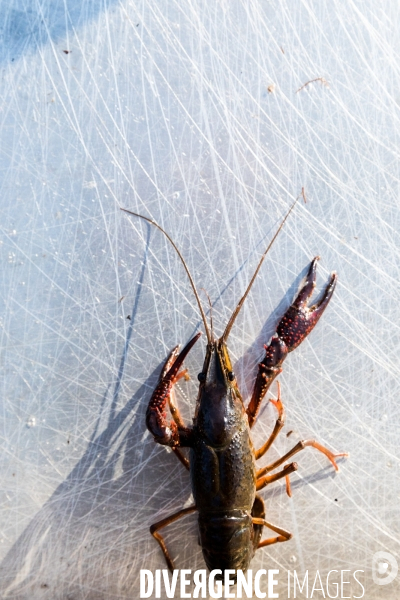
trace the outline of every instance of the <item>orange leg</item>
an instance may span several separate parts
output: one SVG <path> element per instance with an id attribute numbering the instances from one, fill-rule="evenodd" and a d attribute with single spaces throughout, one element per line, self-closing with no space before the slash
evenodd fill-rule
<path id="1" fill-rule="evenodd" d="M 290 482 L 290 478 L 289 475 L 287 475 L 285 476 L 286 484 L 286 492 L 289 497 L 292 497 L 291 486 Z"/>
<path id="2" fill-rule="evenodd" d="M 276 526 L 269 522 L 263 519 L 259 518 L 252 518 L 253 524 L 256 525 L 261 525 L 268 528 L 273 531 L 279 534 L 277 537 L 269 538 L 262 541 L 258 544 L 258 549 L 275 543 L 287 541 L 292 538 L 292 534 L 281 528 Z"/>
<path id="3" fill-rule="evenodd" d="M 277 382 L 278 389 L 278 393 L 277 400 L 270 399 L 270 401 L 275 407 L 278 411 L 278 418 L 276 422 L 273 430 L 270 436 L 266 442 L 262 447 L 255 451 L 255 457 L 257 461 L 260 458 L 267 452 L 274 442 L 285 423 L 286 417 L 285 410 L 283 405 L 281 401 L 281 389 L 280 384 L 281 383 Z"/>
<path id="4" fill-rule="evenodd" d="M 286 485 L 287 487 L 288 478 L 289 474 L 297 470 L 298 466 L 297 463 L 290 463 L 289 465 L 285 466 L 283 470 L 273 475 L 267 476 L 258 475 L 262 469 L 257 473 L 256 486 L 256 490 L 258 491 L 263 488 L 267 485 L 276 481 L 282 478 L 286 478 Z M 290 488 L 290 482 L 289 484 L 289 490 Z"/>
<path id="5" fill-rule="evenodd" d="M 335 459 L 341 457 L 346 457 L 349 455 L 346 453 L 334 453 L 314 440 L 302 440 L 297 443 L 291 450 L 282 457 L 271 464 L 261 469 L 257 473 L 257 479 L 260 478 L 267 473 L 273 470 L 281 465 L 287 460 L 297 453 L 303 450 L 309 446 L 313 447 L 324 454 L 330 461 L 334 467 L 336 471 L 340 470 L 335 460 Z"/>
<path id="6" fill-rule="evenodd" d="M 184 516 L 193 512 L 197 510 L 195 505 L 182 509 L 166 518 L 154 524 L 150 528 L 150 532 L 157 541 L 161 548 L 165 558 L 168 568 L 172 573 L 175 567 L 167 549 L 163 537 L 158 532 L 158 530 L 174 522 Z"/>

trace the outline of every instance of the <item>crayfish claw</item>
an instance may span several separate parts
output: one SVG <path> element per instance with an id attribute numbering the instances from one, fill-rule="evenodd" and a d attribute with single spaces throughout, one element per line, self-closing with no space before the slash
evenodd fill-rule
<path id="1" fill-rule="evenodd" d="M 171 351 L 164 365 L 160 376 L 160 380 L 163 379 L 172 366 L 176 359 L 179 354 L 180 344 L 177 344 Z"/>
<path id="2" fill-rule="evenodd" d="M 331 278 L 320 301 L 312 306 L 307 308 L 307 302 L 311 296 L 315 287 L 316 267 L 318 256 L 312 262 L 309 269 L 306 282 L 278 325 L 277 334 L 280 340 L 284 341 L 289 353 L 300 345 L 316 325 L 329 302 L 335 289 L 337 278 L 336 273 L 332 273 Z"/>
<path id="3" fill-rule="evenodd" d="M 329 302 L 336 286 L 337 276 L 336 272 L 332 272 L 330 280 L 324 291 L 322 298 L 315 304 L 310 307 L 309 310 L 311 312 L 319 311 L 318 315 L 321 314 Z"/>
<path id="4" fill-rule="evenodd" d="M 308 301 L 312 295 L 316 285 L 316 276 L 317 262 L 321 259 L 317 255 L 312 261 L 309 268 L 305 281 L 302 287 L 297 296 L 292 304 L 292 307 L 302 309 L 306 307 Z"/>
<path id="5" fill-rule="evenodd" d="M 165 445 L 172 447 L 179 445 L 180 434 L 177 426 L 183 427 L 183 423 L 180 419 L 179 414 L 171 398 L 174 384 L 184 376 L 185 380 L 188 376 L 187 370 L 181 368 L 185 358 L 200 336 L 202 332 L 198 332 L 179 353 L 180 346 L 176 346 L 169 355 L 161 373 L 158 383 L 150 399 L 146 413 L 146 425 L 156 442 Z M 168 403 L 171 413 L 175 414 L 173 421 L 168 422 L 166 416 L 166 407 Z"/>
<path id="6" fill-rule="evenodd" d="M 257 377 L 255 382 L 251 399 L 247 408 L 250 428 L 254 423 L 262 400 L 274 380 L 282 371 L 282 364 L 288 354 L 300 345 L 315 326 L 330 301 L 336 285 L 337 277 L 336 273 L 332 273 L 330 280 L 324 291 L 320 300 L 309 308 L 307 304 L 312 295 L 315 286 L 316 276 L 316 269 L 319 255 L 312 260 L 306 279 L 295 299 L 280 321 L 275 334 L 272 338 L 269 345 L 265 346 L 265 355 L 259 366 Z"/>

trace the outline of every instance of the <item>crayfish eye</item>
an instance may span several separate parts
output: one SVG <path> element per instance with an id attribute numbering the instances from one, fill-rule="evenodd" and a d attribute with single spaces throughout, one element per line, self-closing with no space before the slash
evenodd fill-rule
<path id="1" fill-rule="evenodd" d="M 206 374 L 204 372 L 200 372 L 198 375 L 198 378 L 199 382 L 204 382 L 206 379 Z"/>
<path id="2" fill-rule="evenodd" d="M 235 379 L 235 375 L 233 371 L 229 371 L 227 374 L 228 379 L 229 381 L 233 381 Z"/>

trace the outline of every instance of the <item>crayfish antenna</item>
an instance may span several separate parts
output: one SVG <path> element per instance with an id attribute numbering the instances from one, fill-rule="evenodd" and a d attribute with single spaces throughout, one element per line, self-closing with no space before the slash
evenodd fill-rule
<path id="1" fill-rule="evenodd" d="M 136 216 L 140 218 L 145 220 L 160 230 L 167 238 L 177 253 L 186 271 L 198 305 L 201 314 L 202 320 L 204 325 L 208 343 L 211 344 L 213 338 L 212 333 L 209 329 L 206 318 L 197 290 L 190 272 L 188 267 L 181 253 L 172 239 L 166 231 L 155 221 L 149 218 L 124 208 L 120 207 L 121 210 L 131 215 Z"/>
<path id="2" fill-rule="evenodd" d="M 213 321 L 212 310 L 212 305 L 209 294 L 208 293 L 204 288 L 200 288 L 206 295 L 208 300 L 210 313 L 210 323 L 211 335 L 213 342 L 214 340 Z"/>
<path id="3" fill-rule="evenodd" d="M 227 339 L 234 323 L 255 280 L 263 262 L 266 256 L 279 234 L 290 214 L 294 208 L 300 196 L 298 196 L 288 211 L 281 223 L 279 227 L 261 258 L 255 271 L 248 285 L 246 290 L 243 295 L 232 314 L 230 318 L 223 334 L 220 339 L 220 342 L 226 342 Z"/>

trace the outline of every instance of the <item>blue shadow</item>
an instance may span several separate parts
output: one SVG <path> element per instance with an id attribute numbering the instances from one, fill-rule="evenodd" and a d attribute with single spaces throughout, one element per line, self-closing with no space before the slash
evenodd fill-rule
<path id="1" fill-rule="evenodd" d="M 16 61 L 26 54 L 33 53 L 50 42 L 55 42 L 67 36 L 68 32 L 74 32 L 96 18 L 101 14 L 118 5 L 121 0 L 54 0 L 50 1 L 32 0 L 3 0 L 0 4 L 0 65 Z"/>

